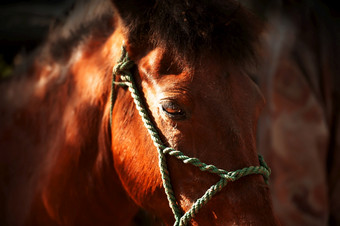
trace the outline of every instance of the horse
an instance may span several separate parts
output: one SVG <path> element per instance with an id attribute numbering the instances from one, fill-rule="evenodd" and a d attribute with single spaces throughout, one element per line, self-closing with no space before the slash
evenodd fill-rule
<path id="1" fill-rule="evenodd" d="M 320 2 L 315 0 L 301 1 L 280 0 L 276 1 L 251 1 L 253 5 L 252 9 L 263 17 L 269 22 L 262 34 L 262 51 L 263 62 L 255 76 L 261 90 L 266 100 L 266 105 L 260 117 L 258 135 L 258 149 L 268 161 L 272 167 L 272 174 L 270 188 L 272 194 L 274 211 L 282 225 L 340 225 L 339 211 L 340 207 L 340 139 L 339 135 L 340 127 L 339 121 L 340 113 L 339 73 L 340 69 L 337 61 L 339 54 L 337 31 L 337 26 L 332 19 L 328 8 Z"/>
<path id="2" fill-rule="evenodd" d="M 276 225 L 276 219 L 272 210 L 270 194 L 265 180 L 271 172 L 256 152 L 256 123 L 265 102 L 257 86 L 248 75 L 256 61 L 256 47 L 261 23 L 247 10 L 236 1 L 201 1 L 181 0 L 171 1 L 101 0 L 97 1 L 79 1 L 65 20 L 54 25 L 45 42 L 13 75 L 2 80 L 0 84 L 0 130 L 1 224 L 6 225 L 132 225 L 137 212 L 142 208 L 167 225 Z"/>

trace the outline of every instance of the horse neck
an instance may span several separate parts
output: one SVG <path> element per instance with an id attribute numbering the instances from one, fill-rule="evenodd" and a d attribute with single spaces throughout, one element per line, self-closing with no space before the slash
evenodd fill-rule
<path id="1" fill-rule="evenodd" d="M 0 150 L 6 150 L 1 152 L 1 171 L 5 172 L 4 177 L 8 179 L 5 185 L 8 189 L 3 192 L 5 199 L 14 218 L 26 217 L 35 206 L 44 205 L 49 215 L 56 219 L 67 212 L 73 220 L 82 213 L 76 212 L 79 206 L 86 205 L 89 199 L 99 199 L 93 194 L 100 188 L 101 200 L 110 200 L 110 195 L 106 196 L 105 191 L 118 183 L 105 181 L 105 177 L 115 178 L 111 154 L 109 150 L 108 130 L 110 85 L 112 62 L 118 61 L 112 51 L 116 48 L 118 54 L 120 50 L 118 42 L 113 42 L 115 34 L 103 44 L 99 44 L 95 39 L 91 40 L 74 50 L 67 63 L 50 60 L 41 60 L 44 56 L 43 51 L 21 75 L 13 77 L 10 81 L 1 84 L 0 111 L 1 115 L 0 124 Z M 21 210 L 16 210 L 18 202 L 22 206 Z"/>

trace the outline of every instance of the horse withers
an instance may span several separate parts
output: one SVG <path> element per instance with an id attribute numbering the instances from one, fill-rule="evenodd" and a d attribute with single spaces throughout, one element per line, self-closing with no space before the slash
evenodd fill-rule
<path id="1" fill-rule="evenodd" d="M 275 225 L 268 188 L 261 175 L 267 168 L 258 158 L 255 145 L 256 122 L 264 102 L 259 90 L 246 73 L 254 62 L 259 27 L 254 18 L 235 1 L 144 1 L 103 1 L 80 2 L 68 19 L 50 33 L 46 42 L 29 62 L 10 79 L 1 82 L 0 111 L 1 186 L 2 214 L 3 224 L 14 225 L 130 225 L 140 206 L 167 224 L 220 225 Z M 121 62 L 123 42 L 128 66 L 117 71 L 116 62 Z M 128 79 L 133 79 L 134 89 L 140 95 L 132 98 Z M 184 221 L 181 217 L 187 212 L 193 213 Z M 197 204 L 196 200 L 202 201 L 195 211 L 191 209 Z M 143 107 L 137 110 L 136 97 Z M 116 68 L 113 82 L 112 68 Z M 178 157 L 165 155 L 167 151 Z M 186 158 L 185 165 L 179 158 Z"/>

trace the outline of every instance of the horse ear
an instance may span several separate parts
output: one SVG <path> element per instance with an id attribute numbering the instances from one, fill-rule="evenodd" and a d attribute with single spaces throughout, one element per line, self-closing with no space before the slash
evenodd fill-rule
<path id="1" fill-rule="evenodd" d="M 143 17 L 145 17 L 150 9 L 152 9 L 155 3 L 155 0 L 148 0 L 144 1 L 138 0 L 110 0 L 113 4 L 116 13 L 118 13 L 124 24 L 125 25 L 129 25 L 133 23 L 134 21 L 143 20 Z"/>

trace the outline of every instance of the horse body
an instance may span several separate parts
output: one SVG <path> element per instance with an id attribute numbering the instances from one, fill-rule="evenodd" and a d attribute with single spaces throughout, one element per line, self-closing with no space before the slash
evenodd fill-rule
<path id="1" fill-rule="evenodd" d="M 178 43 L 165 40 L 162 33 L 150 35 L 140 28 L 147 25 L 131 20 L 130 13 L 136 13 L 136 18 L 144 17 L 146 6 L 136 5 L 129 10 L 124 3 L 114 2 L 115 14 L 111 12 L 111 5 L 101 2 L 108 13 L 78 30 L 80 38 L 73 40 L 71 34 L 57 29 L 44 46 L 20 76 L 16 76 L 1 84 L 0 110 L 1 118 L 0 142 L 1 156 L 1 188 L 0 199 L 4 201 L 3 211 L 4 224 L 15 225 L 57 225 L 100 224 L 129 225 L 139 206 L 151 212 L 168 224 L 172 224 L 174 220 L 165 195 L 158 165 L 158 155 L 129 94 L 125 88 L 115 87 L 112 127 L 109 127 L 111 70 L 120 57 L 120 47 L 124 41 L 135 65 L 134 72 L 139 89 L 143 92 L 143 98 L 163 139 L 167 144 L 201 160 L 227 170 L 233 170 L 252 165 L 258 165 L 255 144 L 256 122 L 264 100 L 255 85 L 241 68 L 241 61 L 251 60 L 249 49 L 253 40 L 247 37 L 233 47 L 227 46 L 227 53 L 215 51 L 216 57 L 212 51 L 185 49 L 199 58 L 191 60 L 181 53 L 181 37 Z M 261 176 L 248 176 L 228 185 L 205 206 L 192 221 L 191 224 L 230 225 L 235 224 L 274 225 L 275 221 L 271 208 L 268 189 Z M 168 158 L 169 169 L 176 197 L 182 210 L 187 211 L 191 206 L 218 178 L 172 158 Z M 248 30 L 247 14 L 237 8 L 234 3 L 220 4 L 235 14 L 236 27 L 244 36 L 251 36 L 252 31 Z M 211 28 L 212 24 L 199 31 L 199 36 L 190 41 L 194 44 L 204 44 L 203 38 L 221 29 L 229 29 L 229 22 L 221 27 Z M 206 7 L 189 3 L 187 19 L 190 23 L 196 14 L 190 15 L 190 10 L 199 11 Z M 59 31 L 61 37 L 66 34 L 66 39 L 55 39 Z M 234 57 L 237 64 L 232 62 L 233 53 L 241 54 Z M 228 37 L 233 34 L 233 29 L 229 30 Z M 244 44 L 244 51 L 237 51 Z M 246 30 L 238 29 L 245 24 Z M 177 2 L 177 6 L 188 4 Z M 156 23 L 154 30 L 160 29 Z M 145 41 L 144 35 L 151 39 Z M 188 37 L 193 37 L 189 30 Z M 159 40 L 156 46 L 154 40 Z"/>

